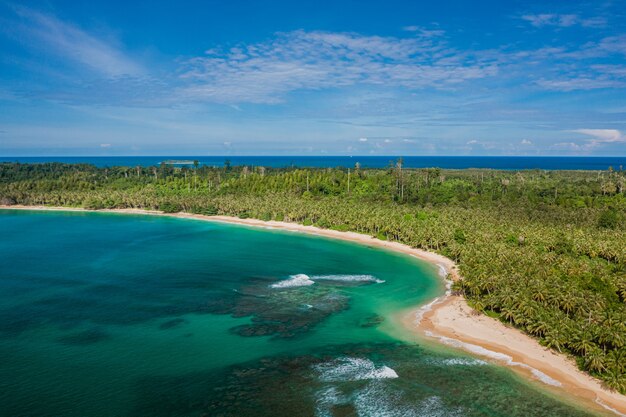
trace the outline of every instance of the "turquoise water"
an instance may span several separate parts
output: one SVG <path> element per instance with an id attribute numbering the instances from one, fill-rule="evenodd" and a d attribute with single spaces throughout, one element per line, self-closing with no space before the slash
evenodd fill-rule
<path id="1" fill-rule="evenodd" d="M 539 384 L 525 382 L 506 369 L 443 348 L 437 349 L 393 338 L 398 328 L 390 319 L 394 312 L 431 299 L 444 290 L 434 267 L 407 256 L 355 244 L 299 234 L 215 223 L 162 217 L 92 213 L 0 211 L 0 349 L 0 416 L 297 416 L 577 416 L 590 415 L 545 393 Z"/>

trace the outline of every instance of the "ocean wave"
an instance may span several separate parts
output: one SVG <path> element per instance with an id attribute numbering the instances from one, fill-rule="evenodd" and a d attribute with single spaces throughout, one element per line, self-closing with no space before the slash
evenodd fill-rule
<path id="1" fill-rule="evenodd" d="M 332 361 L 314 366 L 314 368 L 319 374 L 320 380 L 327 382 L 350 381 L 398 378 L 397 374 L 392 368 L 385 366 L 377 366 L 369 359 L 346 357 L 342 357 Z"/>
<path id="2" fill-rule="evenodd" d="M 367 359 L 353 358 L 341 358 L 331 362 L 315 366 L 316 370 L 321 371 L 324 382 L 340 382 L 366 379 L 370 379 L 365 385 L 352 392 L 343 392 L 333 385 L 325 387 L 316 392 L 316 417 L 334 417 L 333 408 L 338 405 L 353 404 L 356 416 L 409 417 L 458 417 L 463 415 L 461 408 L 450 408 L 445 405 L 440 397 L 433 395 L 427 397 L 415 404 L 406 404 L 403 398 L 404 393 L 385 382 L 386 378 L 397 378 L 397 374 L 391 368 L 384 366 L 376 367 L 373 362 Z"/>
<path id="3" fill-rule="evenodd" d="M 303 274 L 296 274 L 298 275 L 293 275 L 289 277 L 289 279 L 277 282 L 271 285 L 272 288 L 287 288 L 307 286 L 313 285 L 315 283 L 307 275 Z"/>
<path id="4" fill-rule="evenodd" d="M 439 339 L 444 344 L 465 350 L 475 354 L 489 358 L 503 363 L 510 366 L 517 366 L 529 370 L 533 376 L 545 384 L 555 386 L 562 386 L 561 382 L 536 369 L 526 364 L 514 361 L 511 356 L 501 353 L 489 350 L 481 346 L 463 342 L 456 339 L 450 338 L 443 336 L 437 335 L 427 331 L 425 335 Z"/>
<path id="5" fill-rule="evenodd" d="M 451 366 L 483 366 L 488 364 L 487 362 L 479 359 L 463 358 L 447 358 L 449 359 L 437 360 L 431 362 L 436 365 Z"/>
<path id="6" fill-rule="evenodd" d="M 611 407 L 598 398 L 597 399 L 596 397 L 595 402 L 607 410 L 618 416 L 622 417 L 626 417 L 626 414 L 622 413 L 619 411 Z"/>
<path id="7" fill-rule="evenodd" d="M 339 274 L 337 275 L 319 275 L 311 276 L 311 280 L 327 280 L 331 281 L 354 282 L 363 282 L 384 283 L 385 281 L 377 278 L 371 275 L 359 274 L 355 275 L 343 274 Z"/>
<path id="8" fill-rule="evenodd" d="M 321 390 L 316 393 L 316 417 L 334 417 L 332 410 L 334 406 L 347 403 L 348 401 L 345 396 L 341 395 L 341 394 L 337 388 L 331 386 Z"/>
<path id="9" fill-rule="evenodd" d="M 447 297 L 451 295 L 452 281 L 447 278 L 448 274 L 447 270 L 444 265 L 440 264 L 436 264 L 439 268 L 439 275 L 444 279 L 445 285 L 446 290 L 443 296 L 438 297 L 434 299 L 429 303 L 424 305 L 417 310 L 415 314 L 415 319 L 414 323 L 419 326 L 424 316 L 427 312 L 431 311 L 434 306 L 444 301 Z"/>
<path id="10" fill-rule="evenodd" d="M 295 275 L 291 275 L 288 279 L 280 281 L 270 285 L 271 288 L 289 288 L 307 286 L 313 285 L 317 280 L 328 281 L 363 283 L 382 283 L 386 282 L 371 275 L 356 274 L 354 275 L 343 274 L 331 275 L 319 275 L 309 276 L 305 274 L 297 274 Z"/>
<path id="11" fill-rule="evenodd" d="M 456 417 L 462 415 L 461 409 L 451 409 L 445 406 L 441 398 L 437 396 L 431 396 L 424 399 L 414 406 L 402 405 L 402 395 L 398 392 L 394 392 L 388 389 L 377 381 L 373 381 L 364 388 L 360 390 L 355 397 L 354 404 L 357 415 L 362 416 L 406 417 Z"/>
<path id="12" fill-rule="evenodd" d="M 445 266 L 441 264 L 437 264 L 438 268 L 438 272 L 440 277 L 445 278 L 448 276 L 448 272 Z"/>
<path id="13" fill-rule="evenodd" d="M 443 302 L 443 297 L 438 297 L 434 299 L 429 303 L 424 305 L 418 309 L 415 313 L 415 318 L 414 322 L 417 326 L 418 325 L 420 324 L 424 316 L 427 312 L 431 311 L 433 306 L 440 303 L 442 300 Z"/>

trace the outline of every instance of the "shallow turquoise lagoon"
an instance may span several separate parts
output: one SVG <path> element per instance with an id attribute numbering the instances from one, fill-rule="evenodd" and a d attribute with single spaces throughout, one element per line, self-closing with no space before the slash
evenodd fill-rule
<path id="1" fill-rule="evenodd" d="M 5 416 L 397 416 L 581 416 L 590 414 L 547 393 L 540 384 L 525 382 L 510 371 L 454 351 L 394 338 L 400 331 L 390 319 L 397 311 L 428 301 L 444 291 L 435 267 L 407 256 L 355 244 L 299 234 L 200 221 L 149 216 L 94 213 L 46 212 L 0 210 L 0 389 L 0 415 Z"/>

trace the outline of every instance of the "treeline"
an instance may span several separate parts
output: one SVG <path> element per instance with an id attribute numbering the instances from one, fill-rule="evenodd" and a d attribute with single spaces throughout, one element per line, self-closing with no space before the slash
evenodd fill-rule
<path id="1" fill-rule="evenodd" d="M 524 171 L 404 169 L 400 161 L 385 169 L 363 169 L 357 166 L 349 169 L 276 169 L 257 167 L 194 167 L 179 169 L 168 166 L 96 168 L 87 165 L 42 164 L 38 165 L 0 164 L 0 200 L 6 204 L 77 206 L 89 208 L 146 208 L 171 212 L 184 211 L 210 215 L 219 214 L 295 222 L 340 230 L 351 230 L 441 253 L 457 261 L 464 279 L 454 287 L 466 296 L 473 307 L 513 325 L 536 337 L 546 346 L 575 356 L 581 368 L 602 379 L 612 388 L 626 392 L 626 210 L 625 173 L 618 169 L 599 172 L 569 171 Z"/>

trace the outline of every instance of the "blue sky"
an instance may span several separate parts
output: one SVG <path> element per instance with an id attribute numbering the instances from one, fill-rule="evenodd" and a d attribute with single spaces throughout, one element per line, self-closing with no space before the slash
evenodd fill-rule
<path id="1" fill-rule="evenodd" d="M 58 1 L 0 2 L 0 155 L 287 155 L 626 155 L 626 0 L 581 2 L 567 1 L 463 1 L 429 2 L 407 1 L 188 1 L 180 2 L 92 0 L 88 2 Z"/>

